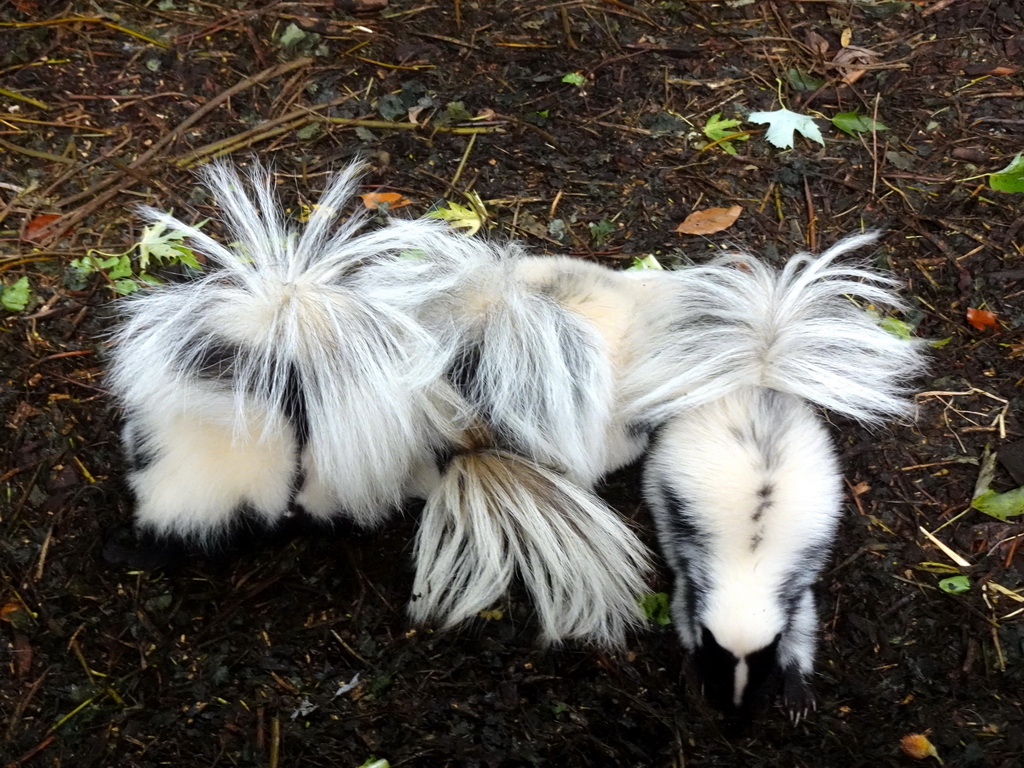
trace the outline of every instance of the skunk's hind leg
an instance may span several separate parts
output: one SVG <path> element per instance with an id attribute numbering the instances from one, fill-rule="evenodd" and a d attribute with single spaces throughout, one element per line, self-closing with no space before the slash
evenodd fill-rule
<path id="1" fill-rule="evenodd" d="M 780 642 L 778 653 L 783 677 L 783 704 L 791 721 L 796 725 L 818 706 L 810 683 L 815 652 L 817 633 L 817 616 L 813 591 L 807 586 L 797 599 L 790 623 Z"/>
<path id="2" fill-rule="evenodd" d="M 172 536 L 198 543 L 210 543 L 226 534 L 244 509 L 271 528 L 288 513 L 296 471 L 298 447 L 295 431 L 284 416 L 254 402 L 246 403 L 241 425 L 236 424 L 234 402 L 225 395 L 220 418 L 215 416 L 217 403 L 207 394 L 201 410 L 161 409 L 131 416 L 124 432 L 126 446 L 133 465 L 128 479 L 136 500 L 135 520 L 138 530 L 160 536 Z"/>

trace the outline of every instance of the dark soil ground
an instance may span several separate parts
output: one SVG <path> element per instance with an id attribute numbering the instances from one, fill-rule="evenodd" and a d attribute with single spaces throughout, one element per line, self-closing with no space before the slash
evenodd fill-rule
<path id="1" fill-rule="evenodd" d="M 391 0 L 384 9 L 354 16 L 343 2 L 12 2 L 0 7 L 0 277 L 6 286 L 28 275 L 34 298 L 23 312 L 0 311 L 0 750 L 3 766 L 360 766 L 373 755 L 405 766 L 893 766 L 913 763 L 898 749 L 901 735 L 927 731 L 948 766 L 1024 766 L 1024 527 L 969 510 L 983 449 L 1023 448 L 1024 197 L 990 190 L 986 178 L 1024 148 L 1024 11 L 1018 3 L 963 0 L 916 3 L 453 0 Z M 618 656 L 581 648 L 538 649 L 528 608 L 513 596 L 494 618 L 448 635 L 409 626 L 402 609 L 412 585 L 409 552 L 415 509 L 379 533 L 306 536 L 267 542 L 213 562 L 192 559 L 172 571 L 140 572 L 107 564 L 103 548 L 132 520 L 114 409 L 103 388 L 104 340 L 116 314 L 104 276 L 74 281 L 68 263 L 92 248 L 121 252 L 141 234 L 133 206 L 143 202 L 198 218 L 210 213 L 188 167 L 225 150 L 242 161 L 254 153 L 273 162 L 293 203 L 314 201 L 328 172 L 360 152 L 374 165 L 366 189 L 401 192 L 417 215 L 444 197 L 464 205 L 467 191 L 481 196 L 493 236 L 522 238 L 537 250 L 614 262 L 653 253 L 667 263 L 735 244 L 772 257 L 829 244 L 863 226 L 888 230 L 878 254 L 907 283 L 919 335 L 944 341 L 921 388 L 919 419 L 871 434 L 851 424 L 835 423 L 850 491 L 840 542 L 821 584 L 820 711 L 795 728 L 772 710 L 750 738 L 725 739 L 717 718 L 683 682 L 683 658 L 671 628 L 653 625 Z M 730 119 L 781 106 L 826 118 L 856 108 L 889 128 L 847 137 L 821 118 L 825 148 L 798 137 L 795 150 L 775 150 L 756 129 L 734 157 L 706 144 L 700 129 L 713 113 Z M 705 239 L 673 230 L 694 208 L 742 205 L 737 224 Z M 650 537 L 651 521 L 638 499 L 635 470 L 621 473 L 604 491 Z M 970 591 L 946 595 L 937 582 L 958 569 L 970 577 Z M 1000 491 L 1024 484 L 1019 467 L 995 474 Z M 972 327 L 968 307 L 995 312 L 995 327 Z M 922 526 L 970 564 L 962 569 L 921 531 Z"/>

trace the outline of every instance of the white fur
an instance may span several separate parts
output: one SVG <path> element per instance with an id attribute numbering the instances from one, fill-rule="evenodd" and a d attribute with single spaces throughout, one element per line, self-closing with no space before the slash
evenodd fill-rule
<path id="1" fill-rule="evenodd" d="M 450 261 L 452 291 L 420 314 L 448 355 L 451 389 L 462 402 L 452 410 L 463 431 L 449 439 L 452 458 L 437 470 L 421 467 L 413 474 L 412 487 L 427 498 L 416 546 L 417 573 L 410 613 L 417 622 L 439 619 L 449 626 L 474 616 L 500 598 L 518 573 L 532 598 L 545 642 L 584 638 L 608 647 L 622 642 L 626 628 L 637 620 L 637 599 L 647 567 L 647 551 L 614 512 L 592 495 L 591 486 L 610 468 L 638 455 L 644 439 L 628 433 L 616 414 L 617 375 L 631 353 L 638 283 L 601 267 L 569 258 L 527 256 L 520 248 L 473 241 L 475 250 Z"/>
<path id="2" fill-rule="evenodd" d="M 664 552 L 678 580 L 673 605 L 674 621 L 683 644 L 692 652 L 701 644 L 701 627 L 709 629 L 719 644 L 740 660 L 767 646 L 782 633 L 777 659 L 781 667 L 794 666 L 803 676 L 811 672 L 815 643 L 813 597 L 808 592 L 829 552 L 841 510 L 841 477 L 828 434 L 808 406 L 792 395 L 755 388 L 743 388 L 673 419 L 660 434 L 648 458 L 644 482 Z M 737 675 L 735 697 L 742 698 L 742 681 Z M 688 600 L 687 584 L 694 586 L 695 603 Z M 787 594 L 795 603 L 786 606 Z"/>
<path id="3" fill-rule="evenodd" d="M 909 413 L 907 382 L 922 369 L 922 340 L 904 340 L 882 328 L 865 310 L 867 305 L 902 308 L 895 279 L 862 263 L 838 264 L 838 257 L 874 241 L 874 233 L 845 239 L 817 258 L 804 253 L 792 257 L 780 271 L 744 254 L 727 255 L 709 264 L 666 274 L 677 294 L 665 314 L 669 321 L 654 329 L 643 360 L 633 369 L 626 391 L 628 416 L 634 421 L 654 424 L 740 387 L 759 386 L 789 392 L 818 405 L 867 423 L 878 423 L 887 417 Z"/>
<path id="4" fill-rule="evenodd" d="M 228 225 L 231 247 L 165 214 L 149 210 L 149 218 L 188 233 L 190 245 L 215 265 L 196 279 L 141 292 L 122 303 L 127 318 L 117 333 L 110 385 L 127 412 L 126 441 L 143 440 L 148 466 L 129 480 L 139 493 L 137 518 L 141 525 L 203 539 L 217 533 L 247 505 L 271 521 L 285 513 L 299 469 L 299 424 L 283 432 L 280 423 L 295 418 L 295 402 L 303 403 L 309 428 L 300 463 L 308 481 L 297 498 L 321 518 L 343 510 L 361 524 L 374 525 L 401 501 L 409 468 L 430 449 L 439 421 L 430 392 L 444 364 L 435 342 L 413 317 L 417 306 L 449 285 L 432 263 L 407 256 L 421 248 L 443 257 L 450 238 L 445 224 L 431 221 L 395 221 L 385 228 L 359 233 L 364 221 L 358 214 L 336 227 L 340 213 L 354 191 L 358 170 L 354 165 L 333 179 L 301 233 L 285 223 L 268 174 L 257 166 L 246 182 L 227 165 L 214 165 L 204 174 Z M 417 276 L 402 289 L 373 280 L 371 265 L 390 265 Z M 216 449 L 191 454 L 197 436 L 216 430 Z M 243 487 L 231 478 L 260 476 L 262 482 Z M 184 485 L 172 493 L 169 488 L 180 479 Z"/>
<path id="5" fill-rule="evenodd" d="M 637 597 L 644 591 L 644 574 L 649 570 L 646 549 L 612 509 L 558 472 L 551 471 L 524 458 L 501 451 L 487 450 L 456 454 L 444 472 L 441 481 L 427 501 L 415 543 L 417 568 L 410 613 L 417 623 L 439 617 L 447 627 L 474 616 L 493 605 L 507 591 L 514 575 L 520 576 L 533 601 L 544 642 L 557 642 L 569 638 L 587 640 L 609 648 L 623 644 L 626 629 L 640 622 Z"/>

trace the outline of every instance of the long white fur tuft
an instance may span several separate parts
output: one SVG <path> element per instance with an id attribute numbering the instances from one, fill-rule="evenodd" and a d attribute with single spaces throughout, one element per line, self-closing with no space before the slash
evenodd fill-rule
<path id="1" fill-rule="evenodd" d="M 128 450 L 138 459 L 130 480 L 137 495 L 137 522 L 158 532 L 207 538 L 226 528 L 241 507 L 254 509 L 270 522 L 283 514 L 293 500 L 323 518 L 343 509 L 359 523 L 373 525 L 401 500 L 409 466 L 428 450 L 437 421 L 429 393 L 444 364 L 434 339 L 414 318 L 416 306 L 448 288 L 439 271 L 409 255 L 423 249 L 443 255 L 449 238 L 441 221 L 397 221 L 374 231 L 360 231 L 365 220 L 358 214 L 338 226 L 338 217 L 355 190 L 359 169 L 353 165 L 332 180 L 301 232 L 286 223 L 269 174 L 257 165 L 245 180 L 227 164 L 213 164 L 204 175 L 220 206 L 232 244 L 228 246 L 168 215 L 148 209 L 147 217 L 187 233 L 189 245 L 218 266 L 195 279 L 142 292 L 122 303 L 127 318 L 118 331 L 111 374 L 112 389 L 126 409 Z M 418 277 L 398 288 L 375 281 L 365 265 L 397 263 Z"/>
<path id="2" fill-rule="evenodd" d="M 867 305 L 902 309 L 905 305 L 895 292 L 899 282 L 863 263 L 839 264 L 839 257 L 875 241 L 875 233 L 846 238 L 817 258 L 807 254 L 794 255 L 780 271 L 746 254 L 725 255 L 707 265 L 683 269 L 667 276 L 674 281 L 677 295 L 669 311 L 671 326 L 651 340 L 646 358 L 634 369 L 629 387 L 629 417 L 636 422 L 656 423 L 743 386 L 764 387 L 789 393 L 862 422 L 873 423 L 910 411 L 906 382 L 923 369 L 922 341 L 902 339 L 884 329 L 865 310 Z"/>
<path id="3" fill-rule="evenodd" d="M 645 547 L 611 508 L 563 476 L 505 451 L 485 450 L 455 455 L 444 470 L 440 483 L 428 498 L 415 542 L 416 572 L 410 615 L 417 623 L 439 618 L 447 626 L 455 625 L 492 606 L 507 591 L 514 576 L 518 575 L 531 595 L 544 641 L 553 643 L 568 639 L 582 639 L 608 648 L 622 645 L 627 629 L 641 621 L 637 598 L 645 590 L 644 577 L 650 567 Z"/>
<path id="4" fill-rule="evenodd" d="M 572 260 L 528 256 L 516 244 L 496 244 L 452 234 L 447 262 L 436 270 L 448 279 L 451 291 L 420 315 L 445 355 L 449 379 L 470 409 L 486 422 L 499 447 L 562 470 L 585 486 L 594 483 L 604 473 L 609 426 L 614 416 L 613 367 L 608 341 L 576 304 L 581 295 L 591 293 L 594 275 L 566 277 Z M 378 280 L 395 285 L 409 278 L 390 266 L 387 275 L 378 269 Z M 592 265 L 581 265 L 600 273 L 615 274 Z"/>

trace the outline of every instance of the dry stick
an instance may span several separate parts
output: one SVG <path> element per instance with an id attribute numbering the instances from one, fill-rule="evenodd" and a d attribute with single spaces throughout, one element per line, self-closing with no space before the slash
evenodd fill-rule
<path id="1" fill-rule="evenodd" d="M 240 82 L 219 94 L 172 130 L 154 142 L 153 146 L 129 165 L 128 169 L 139 169 L 187 130 L 224 102 L 238 93 L 264 81 L 282 75 L 311 63 L 312 59 L 305 57 L 265 70 Z M 65 205 L 93 194 L 117 181 L 113 188 L 95 196 L 90 202 L 64 216 L 49 229 L 49 240 L 55 240 L 67 232 L 70 228 L 113 198 L 123 190 L 137 183 L 137 179 L 130 176 L 126 179 L 124 174 L 112 174 L 89 190 L 62 201 Z"/>
<path id="2" fill-rule="evenodd" d="M 877 124 L 878 110 L 880 94 L 876 93 L 872 122 L 872 145 L 873 171 L 871 193 L 871 198 L 876 199 L 876 190 L 879 172 L 879 165 L 877 147 Z"/>
<path id="3" fill-rule="evenodd" d="M 277 136 L 299 127 L 309 121 L 308 117 L 300 117 L 291 119 L 282 123 L 280 118 L 226 139 L 214 142 L 173 160 L 173 164 L 181 168 L 189 168 L 206 159 L 218 158 L 232 153 L 240 149 L 253 146 L 260 141 Z M 277 125 L 269 127 L 273 123 Z"/>
<path id="4" fill-rule="evenodd" d="M 808 222 L 807 238 L 810 251 L 815 252 L 817 248 L 816 218 L 815 211 L 807 177 L 804 175 L 803 182 L 807 210 Z"/>
<path id="5" fill-rule="evenodd" d="M 357 127 L 399 130 L 428 130 L 433 133 L 447 133 L 455 135 L 462 135 L 485 134 L 500 131 L 501 127 L 496 125 L 488 126 L 458 127 L 422 125 L 410 122 L 394 122 L 386 120 L 324 117 L 324 121 L 335 125 Z"/>
<path id="6" fill-rule="evenodd" d="M 159 138 L 150 148 L 128 166 L 132 168 L 137 168 L 144 164 L 175 139 L 216 108 L 240 92 L 264 81 L 284 74 L 312 62 L 312 59 L 304 57 L 288 63 L 267 69 L 251 77 L 244 79 L 235 85 L 217 95 L 168 133 Z M 87 190 L 59 201 L 56 207 L 62 207 L 89 198 L 115 181 L 119 175 L 113 174 Z"/>
<path id="7" fill-rule="evenodd" d="M 463 172 L 468 159 L 476 140 L 476 134 L 471 135 L 459 164 L 448 186 L 447 192 L 453 191 L 457 183 Z"/>
<path id="8" fill-rule="evenodd" d="M 268 760 L 268 768 L 278 768 L 280 759 L 281 729 L 280 719 L 275 715 L 271 721 L 271 727 L 270 746 Z"/>
<path id="9" fill-rule="evenodd" d="M 389 121 L 348 118 L 329 118 L 305 115 L 300 118 L 295 118 L 286 123 L 267 129 L 270 125 L 278 123 L 285 118 L 272 121 L 230 138 L 213 143 L 173 161 L 178 167 L 189 167 L 208 155 L 219 157 L 249 146 L 265 139 L 277 136 L 317 120 L 345 127 L 362 127 L 382 129 L 421 130 L 428 127 L 413 123 L 393 123 Z M 453 128 L 444 126 L 430 127 L 431 132 L 459 135 L 474 135 L 501 131 L 500 126 L 485 126 Z"/>
<path id="10" fill-rule="evenodd" d="M 67 157 L 32 149 L 24 148 L 4 140 L 0 138 L 0 146 L 11 152 L 24 155 L 35 158 L 63 164 L 74 164 L 75 161 Z"/>
<path id="11" fill-rule="evenodd" d="M 924 18 L 941 11 L 953 4 L 957 0 L 938 0 L 938 1 L 921 12 L 921 16 Z"/>

